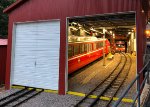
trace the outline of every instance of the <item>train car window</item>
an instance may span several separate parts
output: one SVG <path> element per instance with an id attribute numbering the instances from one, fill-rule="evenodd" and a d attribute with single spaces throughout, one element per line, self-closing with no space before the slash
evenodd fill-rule
<path id="1" fill-rule="evenodd" d="M 80 54 L 83 53 L 84 53 L 84 44 L 80 44 Z"/>
<path id="2" fill-rule="evenodd" d="M 93 43 L 93 50 L 96 50 L 96 43 Z"/>
<path id="3" fill-rule="evenodd" d="M 73 53 L 72 46 L 68 46 L 68 58 L 72 57 L 73 55 Z"/>
<path id="4" fill-rule="evenodd" d="M 90 44 L 88 44 L 88 53 L 90 50 Z"/>
<path id="5" fill-rule="evenodd" d="M 79 44 L 75 44 L 77 45 L 74 45 L 74 55 L 80 54 L 79 53 Z"/>
<path id="6" fill-rule="evenodd" d="M 100 44 L 100 48 L 104 47 L 103 46 L 103 42 L 101 40 Z M 106 44 L 105 43 L 105 45 L 106 45 Z"/>
<path id="7" fill-rule="evenodd" d="M 90 44 L 86 44 L 88 45 L 88 53 L 90 50 Z"/>
<path id="8" fill-rule="evenodd" d="M 88 44 L 85 44 L 85 49 L 84 47 L 86 53 L 87 51 L 88 53 Z"/>
<path id="9" fill-rule="evenodd" d="M 100 47 L 98 42 L 97 44 L 96 42 L 96 49 L 98 49 Z"/>
<path id="10" fill-rule="evenodd" d="M 89 51 L 92 51 L 92 44 L 89 44 Z"/>

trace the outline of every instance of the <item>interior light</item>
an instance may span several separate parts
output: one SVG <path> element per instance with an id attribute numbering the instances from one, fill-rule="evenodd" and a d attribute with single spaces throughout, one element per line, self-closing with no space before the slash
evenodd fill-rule
<path id="1" fill-rule="evenodd" d="M 96 30 L 92 28 L 89 30 L 95 31 L 96 31 Z"/>
<path id="2" fill-rule="evenodd" d="M 145 31 L 145 32 L 147 35 L 150 34 L 150 31 L 148 30 Z"/>
<path id="3" fill-rule="evenodd" d="M 107 32 L 107 31 L 104 27 L 103 29 L 103 33 Z"/>
<path id="4" fill-rule="evenodd" d="M 147 24 L 146 27 L 146 31 L 145 29 L 146 36 L 150 36 L 150 24 Z"/>
<path id="5" fill-rule="evenodd" d="M 112 31 L 109 32 L 112 34 Z"/>
<path id="6" fill-rule="evenodd" d="M 115 34 L 113 34 L 113 38 L 115 38 Z"/>
<path id="7" fill-rule="evenodd" d="M 128 34 L 131 34 L 131 32 L 128 32 Z"/>
<path id="8" fill-rule="evenodd" d="M 79 30 L 80 29 L 83 27 L 79 26 Z"/>
<path id="9" fill-rule="evenodd" d="M 75 22 L 71 22 L 76 25 L 78 24 Z"/>

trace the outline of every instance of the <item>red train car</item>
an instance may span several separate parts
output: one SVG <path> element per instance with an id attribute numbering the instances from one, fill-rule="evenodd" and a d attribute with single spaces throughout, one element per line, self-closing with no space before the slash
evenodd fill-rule
<path id="1" fill-rule="evenodd" d="M 120 42 L 116 42 L 116 52 L 125 52 L 125 45 L 124 41 L 118 41 Z"/>
<path id="2" fill-rule="evenodd" d="M 91 36 L 91 40 L 88 36 L 88 41 L 86 37 L 84 38 L 85 37 L 78 37 L 76 42 L 69 42 L 68 45 L 68 58 L 69 56 L 68 63 L 68 72 L 69 74 L 79 69 L 95 60 L 103 56 L 103 40 L 105 39 L 99 39 L 92 37 Z M 110 44 L 108 40 L 106 38 L 105 41 L 105 54 L 108 54 L 110 51 Z M 85 39 L 86 38 L 86 41 Z"/>

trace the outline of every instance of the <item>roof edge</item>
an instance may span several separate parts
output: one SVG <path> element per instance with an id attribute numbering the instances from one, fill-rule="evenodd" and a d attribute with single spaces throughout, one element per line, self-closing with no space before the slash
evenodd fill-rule
<path id="1" fill-rule="evenodd" d="M 17 1 L 5 9 L 4 8 L 3 13 L 8 13 L 12 11 L 20 5 L 26 2 L 27 1 L 29 0 L 17 0 Z"/>
<path id="2" fill-rule="evenodd" d="M 8 39 L 0 39 L 0 46 L 3 46 L 8 44 Z"/>

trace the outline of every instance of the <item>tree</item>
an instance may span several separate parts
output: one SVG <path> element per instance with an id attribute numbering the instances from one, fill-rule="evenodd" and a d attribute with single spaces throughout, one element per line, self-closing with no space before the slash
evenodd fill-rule
<path id="1" fill-rule="evenodd" d="M 0 38 L 7 38 L 8 32 L 8 15 L 3 13 L 3 10 L 16 1 L 14 0 L 0 0 Z"/>

